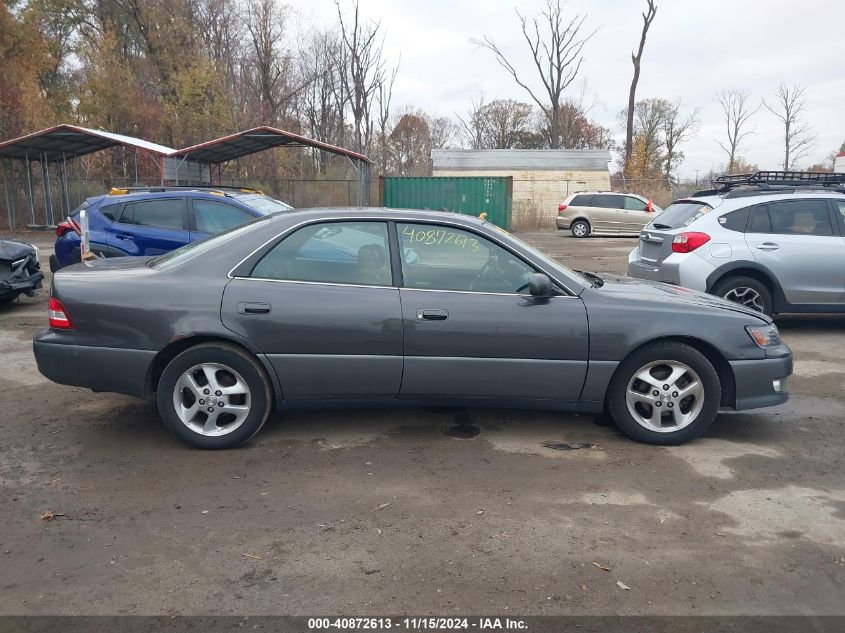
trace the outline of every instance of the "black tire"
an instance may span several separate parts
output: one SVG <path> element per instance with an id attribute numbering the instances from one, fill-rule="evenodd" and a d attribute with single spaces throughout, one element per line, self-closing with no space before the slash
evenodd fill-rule
<path id="1" fill-rule="evenodd" d="M 579 219 L 572 222 L 570 226 L 570 231 L 572 236 L 578 238 L 583 238 L 589 236 L 591 231 L 591 227 L 588 221 L 581 219 Z"/>
<path id="2" fill-rule="evenodd" d="M 196 345 L 177 355 L 166 367 L 160 378 L 157 389 L 157 403 L 160 414 L 167 427 L 185 443 L 195 448 L 216 450 L 234 448 L 247 442 L 259 432 L 269 417 L 273 402 L 271 383 L 264 369 L 256 359 L 235 345 L 221 342 L 210 342 Z M 240 426 L 226 435 L 208 436 L 194 431 L 180 419 L 173 402 L 175 387 L 181 376 L 191 368 L 202 363 L 215 363 L 231 368 L 242 377 L 249 389 L 251 401 L 248 414 Z"/>
<path id="3" fill-rule="evenodd" d="M 730 301 L 736 302 L 756 310 L 759 310 L 758 306 L 750 304 L 751 297 L 750 293 L 743 293 L 743 289 L 747 289 L 751 291 L 756 292 L 759 298 L 758 300 L 762 305 L 762 312 L 767 315 L 771 316 L 773 312 L 773 302 L 771 293 L 767 286 L 758 280 L 750 277 L 740 276 L 733 276 L 722 280 L 714 287 L 712 294 Z M 749 302 L 743 302 L 733 298 L 737 294 L 744 296 L 749 296 Z M 733 295 L 730 298 L 726 295 Z"/>
<path id="4" fill-rule="evenodd" d="M 721 385 L 718 374 L 708 359 L 700 352 L 687 344 L 671 341 L 663 341 L 649 344 L 631 353 L 618 367 L 611 381 L 607 396 L 607 409 L 620 429 L 630 438 L 639 442 L 658 445 L 677 445 L 687 442 L 703 435 L 714 421 L 719 409 L 721 398 Z M 640 369 L 651 363 L 663 360 L 684 363 L 698 375 L 704 390 L 703 404 L 698 415 L 690 424 L 675 431 L 661 432 L 649 429 L 639 423 L 629 411 L 626 396 L 629 382 Z"/>
<path id="5" fill-rule="evenodd" d="M 49 258 L 49 266 L 51 273 L 55 273 L 62 268 L 62 266 L 58 258 L 55 254 L 51 254 Z"/>

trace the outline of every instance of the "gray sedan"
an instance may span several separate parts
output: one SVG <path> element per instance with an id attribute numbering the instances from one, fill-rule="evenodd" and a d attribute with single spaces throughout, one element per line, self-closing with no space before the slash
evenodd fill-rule
<path id="1" fill-rule="evenodd" d="M 708 295 L 668 285 L 571 271 L 491 224 L 472 217 L 438 212 L 322 209 L 266 217 L 159 257 L 103 259 L 62 269 L 54 277 L 49 306 L 51 327 L 35 336 L 34 350 L 40 372 L 55 382 L 155 400 L 165 424 L 188 445 L 211 449 L 235 447 L 255 436 L 274 409 L 354 404 L 536 407 L 610 415 L 631 439 L 656 444 L 679 444 L 705 433 L 720 409 L 745 409 L 774 405 L 787 400 L 786 378 L 792 371 L 792 354 L 767 316 Z"/>

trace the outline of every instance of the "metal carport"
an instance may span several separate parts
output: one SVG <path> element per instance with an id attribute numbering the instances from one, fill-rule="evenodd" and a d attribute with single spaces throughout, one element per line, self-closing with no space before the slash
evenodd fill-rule
<path id="1" fill-rule="evenodd" d="M 198 184 L 193 180 L 201 180 L 203 184 L 212 184 L 213 171 L 216 167 L 219 179 L 225 163 L 252 154 L 277 147 L 308 147 L 346 158 L 356 173 L 358 183 L 357 206 L 369 206 L 369 195 L 371 160 L 362 154 L 286 131 L 267 126 L 260 126 L 178 150 L 169 155 L 164 161 L 163 176 L 165 180 L 174 181 L 177 185 L 187 180 L 184 184 Z M 204 166 L 208 167 L 208 177 L 204 176 Z"/>
<path id="2" fill-rule="evenodd" d="M 175 151 L 171 148 L 133 137 L 66 124 L 62 124 L 0 143 L 0 157 L 3 161 L 3 170 L 9 226 L 13 229 L 15 212 L 15 199 L 13 192 L 15 177 L 12 160 L 21 161 L 25 166 L 25 170 L 31 225 L 36 225 L 35 209 L 32 186 L 32 173 L 31 164 L 36 161 L 40 164 L 45 198 L 45 223 L 52 226 L 55 222 L 52 195 L 50 189 L 50 164 L 58 165 L 61 188 L 61 206 L 63 217 L 71 212 L 71 207 L 68 193 L 67 172 L 67 161 L 82 156 L 114 147 L 121 146 L 143 151 L 149 155 L 155 163 L 161 167 L 161 159 Z"/>

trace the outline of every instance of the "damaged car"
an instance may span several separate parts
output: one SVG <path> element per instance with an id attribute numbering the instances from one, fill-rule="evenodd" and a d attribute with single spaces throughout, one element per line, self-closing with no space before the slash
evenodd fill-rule
<path id="1" fill-rule="evenodd" d="M 33 245 L 13 240 L 0 240 L 0 303 L 8 303 L 15 300 L 21 293 L 33 297 L 36 290 L 41 288 L 44 275 L 41 269 L 38 256 L 38 249 Z"/>

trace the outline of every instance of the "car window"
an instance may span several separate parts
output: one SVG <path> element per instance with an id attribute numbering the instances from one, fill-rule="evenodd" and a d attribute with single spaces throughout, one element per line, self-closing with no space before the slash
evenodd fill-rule
<path id="1" fill-rule="evenodd" d="M 624 196 L 614 195 L 598 195 L 594 197 L 592 206 L 601 208 L 620 209 L 624 207 Z"/>
<path id="2" fill-rule="evenodd" d="M 130 222 L 136 225 L 160 228 L 180 230 L 184 229 L 183 220 L 183 212 L 184 204 L 182 198 L 173 198 L 169 199 L 160 199 L 135 202 L 132 206 L 132 214 Z M 121 222 L 127 222 L 125 211 L 121 218 Z"/>
<path id="3" fill-rule="evenodd" d="M 404 286 L 409 288 L 500 293 L 515 293 L 524 291 L 529 278 L 535 270 L 518 257 L 489 240 L 472 232 L 441 225 L 425 224 L 399 223 L 397 227 L 402 251 L 402 270 Z"/>
<path id="4" fill-rule="evenodd" d="M 589 195 L 576 195 L 570 204 L 570 206 L 592 206 L 592 202 L 593 196 Z"/>
<path id="5" fill-rule="evenodd" d="M 655 220 L 655 224 L 660 224 L 660 228 L 677 228 L 690 225 L 694 221 L 713 210 L 710 206 L 701 202 L 688 200 L 673 203 L 660 213 L 659 217 Z"/>
<path id="6" fill-rule="evenodd" d="M 839 212 L 841 216 L 845 217 L 845 201 L 837 200 L 835 202 L 838 207 Z"/>
<path id="7" fill-rule="evenodd" d="M 273 213 L 290 211 L 294 208 L 285 203 L 265 195 L 257 194 L 237 195 L 234 197 L 243 204 L 263 214 L 269 214 Z"/>
<path id="8" fill-rule="evenodd" d="M 751 216 L 747 226 L 746 232 L 751 233 L 771 233 L 771 226 L 768 212 L 766 206 L 759 206 L 751 209 Z"/>
<path id="9" fill-rule="evenodd" d="M 371 285 L 391 285 L 392 281 L 387 236 L 387 225 L 383 222 L 328 222 L 308 225 L 287 236 L 263 257 L 252 270 L 251 277 L 282 280 Z"/>
<path id="10" fill-rule="evenodd" d="M 101 206 L 99 209 L 100 213 L 109 220 L 114 221 L 120 216 L 120 212 L 122 208 L 122 204 L 114 204 L 106 206 Z"/>
<path id="11" fill-rule="evenodd" d="M 833 232 L 826 200 L 816 199 L 798 200 L 774 202 L 768 205 L 768 209 L 772 233 L 781 234 L 831 236 Z"/>
<path id="12" fill-rule="evenodd" d="M 744 232 L 746 228 L 746 225 L 749 213 L 749 208 L 747 207 L 726 214 L 718 219 L 720 225 L 727 229 L 740 232 Z"/>
<path id="13" fill-rule="evenodd" d="M 624 208 L 630 210 L 644 211 L 646 208 L 646 203 L 641 200 L 634 198 L 630 196 L 624 196 Z"/>
<path id="14" fill-rule="evenodd" d="M 192 202 L 195 226 L 197 231 L 210 234 L 217 233 L 251 220 L 254 216 L 244 210 L 219 201 L 194 198 Z"/>

